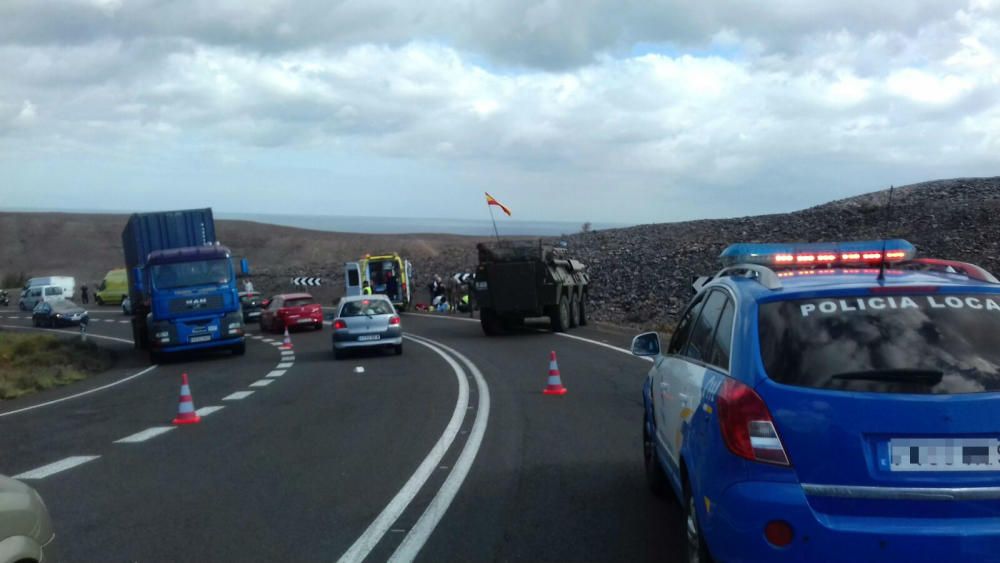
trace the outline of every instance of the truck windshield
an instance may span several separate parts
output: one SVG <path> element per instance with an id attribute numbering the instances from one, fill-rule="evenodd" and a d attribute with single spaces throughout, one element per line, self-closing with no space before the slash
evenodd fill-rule
<path id="1" fill-rule="evenodd" d="M 762 303 L 759 313 L 760 351 L 767 374 L 774 381 L 790 385 L 838 390 L 927 394 L 959 394 L 1000 390 L 1000 295 L 987 294 L 932 295 L 839 297 Z"/>
<path id="2" fill-rule="evenodd" d="M 162 289 L 167 289 L 206 285 L 228 284 L 230 277 L 230 263 L 224 259 L 213 260 L 160 264 L 152 266 L 152 277 L 155 287 Z"/>

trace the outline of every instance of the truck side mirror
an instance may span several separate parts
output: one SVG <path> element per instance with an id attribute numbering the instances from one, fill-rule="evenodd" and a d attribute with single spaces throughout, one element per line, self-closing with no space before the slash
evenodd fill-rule
<path id="1" fill-rule="evenodd" d="M 142 270 L 139 268 L 133 268 L 133 275 L 134 285 L 137 292 L 142 293 L 144 292 L 144 287 L 142 274 Z"/>
<path id="2" fill-rule="evenodd" d="M 243 275 L 249 275 L 250 271 L 248 259 L 244 258 L 243 257 L 240 261 L 240 268 Z"/>

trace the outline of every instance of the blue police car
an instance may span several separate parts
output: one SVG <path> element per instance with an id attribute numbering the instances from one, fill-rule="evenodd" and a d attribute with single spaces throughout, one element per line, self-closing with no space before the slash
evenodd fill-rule
<path id="1" fill-rule="evenodd" d="M 803 244 L 735 244 L 722 252 L 723 270 L 696 283 L 697 294 L 684 312 L 670 341 L 663 350 L 656 333 L 641 334 L 633 340 L 632 353 L 655 359 L 644 385 L 644 452 L 649 485 L 659 494 L 672 489 L 684 508 L 689 561 L 1000 561 L 1000 282 L 976 265 L 946 260 L 914 259 L 915 248 L 904 240 Z"/>

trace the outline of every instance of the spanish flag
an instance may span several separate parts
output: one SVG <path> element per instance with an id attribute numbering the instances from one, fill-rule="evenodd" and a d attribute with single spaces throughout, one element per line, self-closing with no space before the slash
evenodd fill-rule
<path id="1" fill-rule="evenodd" d="M 485 195 L 488 205 L 497 206 L 508 216 L 511 216 L 511 210 L 505 206 L 494 198 L 488 193 L 485 193 Z"/>

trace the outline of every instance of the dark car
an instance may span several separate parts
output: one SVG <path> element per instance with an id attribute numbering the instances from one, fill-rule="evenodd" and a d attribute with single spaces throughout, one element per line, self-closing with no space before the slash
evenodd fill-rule
<path id="1" fill-rule="evenodd" d="M 39 327 L 53 327 L 86 324 L 89 322 L 89 315 L 87 311 L 70 300 L 62 300 L 53 302 L 42 302 L 35 306 L 32 317 L 34 326 Z"/>
<path id="2" fill-rule="evenodd" d="M 263 297 L 258 292 L 240 292 L 239 294 L 243 315 L 244 323 L 256 322 L 260 321 Z"/>

